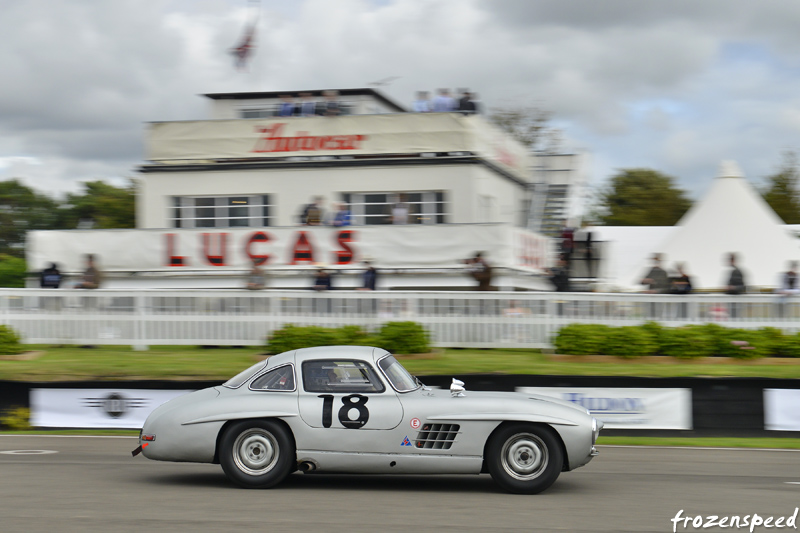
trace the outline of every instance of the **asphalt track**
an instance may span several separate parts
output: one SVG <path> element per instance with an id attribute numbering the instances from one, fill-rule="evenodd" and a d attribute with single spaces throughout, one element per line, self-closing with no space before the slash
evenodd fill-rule
<path id="1" fill-rule="evenodd" d="M 587 466 L 563 475 L 549 491 L 533 497 L 500 493 L 489 476 L 361 476 L 292 474 L 284 484 L 272 490 L 243 490 L 230 485 L 218 465 L 159 463 L 129 454 L 136 445 L 135 438 L 51 437 L 46 436 L 0 436 L 0 528 L 2 532 L 222 531 L 404 532 L 434 531 L 471 532 L 672 532 L 672 519 L 680 509 L 687 515 L 734 515 L 787 516 L 800 506 L 800 451 L 601 447 L 601 454 Z M 749 528 L 729 529 L 681 527 L 677 531 L 749 531 Z M 755 531 L 790 531 L 794 530 L 758 527 Z"/>

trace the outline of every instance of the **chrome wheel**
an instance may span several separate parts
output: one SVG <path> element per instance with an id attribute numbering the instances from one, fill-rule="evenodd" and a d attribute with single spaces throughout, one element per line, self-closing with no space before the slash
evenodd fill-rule
<path id="1" fill-rule="evenodd" d="M 513 436 L 506 441 L 501 450 L 501 464 L 506 473 L 513 478 L 521 481 L 525 481 L 537 478 L 544 472 L 549 462 L 548 447 L 539 436 L 529 433 L 521 433 Z"/>
<path id="2" fill-rule="evenodd" d="M 261 428 L 251 428 L 240 433 L 234 442 L 232 451 L 234 463 L 239 470 L 251 476 L 259 476 L 271 471 L 277 464 L 280 453 L 280 447 L 274 435 Z"/>

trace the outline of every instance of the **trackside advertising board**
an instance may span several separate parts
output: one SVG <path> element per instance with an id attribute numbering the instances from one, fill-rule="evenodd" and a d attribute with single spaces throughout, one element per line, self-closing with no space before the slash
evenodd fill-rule
<path id="1" fill-rule="evenodd" d="M 688 430 L 692 429 L 692 399 L 691 388 L 596 388 L 564 387 L 523 387 L 516 390 L 519 392 L 537 394 L 552 397 L 579 405 L 588 409 L 591 414 L 603 422 L 606 429 L 665 429 Z"/>
<path id="2" fill-rule="evenodd" d="M 193 391 L 189 390 L 108 389 L 87 389 L 42 388 L 30 390 L 31 424 L 36 427 L 141 429 L 148 415 L 155 409 L 168 400 Z"/>
<path id="3" fill-rule="evenodd" d="M 764 421 L 766 430 L 783 431 L 800 431 L 800 389 L 764 389 Z"/>

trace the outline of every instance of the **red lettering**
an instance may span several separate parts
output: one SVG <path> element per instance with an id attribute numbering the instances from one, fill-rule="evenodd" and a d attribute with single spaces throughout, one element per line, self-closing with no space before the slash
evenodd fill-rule
<path id="1" fill-rule="evenodd" d="M 270 126 L 257 126 L 256 131 L 262 135 L 257 141 L 252 152 L 257 153 L 288 152 L 330 150 L 354 150 L 360 148 L 360 143 L 369 137 L 366 135 L 342 135 L 332 136 L 328 135 L 318 136 L 311 136 L 305 131 L 299 131 L 295 136 L 281 136 L 286 123 L 278 123 Z"/>
<path id="2" fill-rule="evenodd" d="M 166 239 L 166 246 L 167 266 L 172 267 L 178 267 L 187 266 L 188 262 L 184 256 L 175 255 L 176 234 L 169 233 L 165 235 Z"/>
<path id="3" fill-rule="evenodd" d="M 348 244 L 354 242 L 355 238 L 356 232 L 352 230 L 342 230 L 337 233 L 336 240 L 341 249 L 334 252 L 333 256 L 334 256 L 333 262 L 338 265 L 352 264 L 354 257 L 354 249 Z"/>
<path id="4" fill-rule="evenodd" d="M 272 240 L 269 234 L 262 231 L 252 233 L 245 247 L 245 251 L 250 260 L 257 265 L 264 265 L 268 263 L 271 257 L 271 254 L 254 254 L 253 249 L 254 245 L 258 243 L 267 243 Z"/>
<path id="5" fill-rule="evenodd" d="M 297 234 L 297 238 L 292 250 L 292 258 L 290 262 L 292 265 L 303 262 L 314 263 L 314 252 L 313 247 L 310 242 L 306 231 L 299 231 Z"/>
<path id="6" fill-rule="evenodd" d="M 210 265 L 217 266 L 226 266 L 226 255 L 228 235 L 227 233 L 212 234 L 210 233 L 202 233 L 203 252 Z"/>

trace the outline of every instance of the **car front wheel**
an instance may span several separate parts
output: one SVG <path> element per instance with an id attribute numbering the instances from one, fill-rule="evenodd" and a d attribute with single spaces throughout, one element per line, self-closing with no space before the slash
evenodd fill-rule
<path id="1" fill-rule="evenodd" d="M 535 494 L 543 491 L 553 484 L 561 472 L 563 461 L 563 452 L 559 439 L 554 430 L 546 426 L 527 424 L 513 424 L 501 428 L 492 435 L 487 445 L 487 466 L 494 481 L 506 491 L 514 493 Z"/>
<path id="2" fill-rule="evenodd" d="M 296 459 L 293 441 L 284 427 L 273 421 L 244 421 L 235 423 L 226 430 L 222 438 L 220 448 L 220 463 L 225 473 L 231 481 L 245 488 L 269 488 L 281 482 L 291 471 Z"/>

